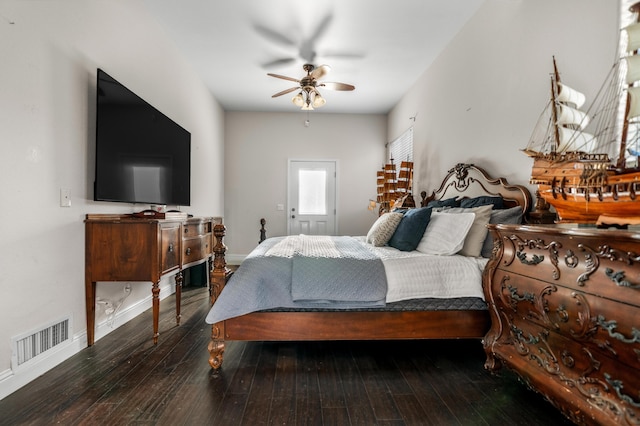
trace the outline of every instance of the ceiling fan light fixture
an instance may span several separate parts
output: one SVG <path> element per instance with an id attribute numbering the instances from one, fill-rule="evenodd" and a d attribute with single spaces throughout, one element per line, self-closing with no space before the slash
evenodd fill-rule
<path id="1" fill-rule="evenodd" d="M 300 92 L 292 98 L 292 103 L 298 107 L 303 107 L 305 103 L 305 101 L 303 97 L 302 92 Z"/>
<path id="2" fill-rule="evenodd" d="M 306 101 L 302 107 L 301 110 L 306 111 L 310 111 L 314 110 L 314 108 L 310 101 L 308 100 Z"/>
<path id="3" fill-rule="evenodd" d="M 326 104 L 326 100 L 318 93 L 317 93 L 313 100 L 313 107 L 318 108 L 323 106 Z"/>

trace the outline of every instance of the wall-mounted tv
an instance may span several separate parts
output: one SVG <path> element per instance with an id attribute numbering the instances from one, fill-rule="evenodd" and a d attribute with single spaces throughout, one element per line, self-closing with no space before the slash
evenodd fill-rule
<path id="1" fill-rule="evenodd" d="M 148 204 L 186 206 L 190 205 L 190 133 L 99 68 L 97 74 L 96 155 L 94 190 L 94 200 Z"/>

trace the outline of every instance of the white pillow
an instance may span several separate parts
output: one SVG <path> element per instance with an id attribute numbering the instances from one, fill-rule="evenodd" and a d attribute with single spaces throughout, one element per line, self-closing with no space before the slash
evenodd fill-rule
<path id="1" fill-rule="evenodd" d="M 475 213 L 465 213 L 449 214 L 445 212 L 432 212 L 430 221 L 421 240 L 416 249 L 416 250 L 426 254 L 443 255 L 452 255 L 457 253 L 463 248 L 466 237 L 475 219 Z"/>
<path id="2" fill-rule="evenodd" d="M 464 245 L 459 254 L 466 256 L 477 257 L 481 255 L 482 248 L 488 232 L 486 225 L 489 223 L 493 206 L 490 205 L 471 208 L 451 208 L 444 210 L 448 213 L 467 213 L 471 212 L 475 214 L 475 219 L 466 237 Z"/>
<path id="3" fill-rule="evenodd" d="M 391 238 L 401 220 L 404 214 L 396 212 L 388 212 L 380 216 L 371 227 L 366 236 L 366 242 L 376 246 L 385 246 Z"/>

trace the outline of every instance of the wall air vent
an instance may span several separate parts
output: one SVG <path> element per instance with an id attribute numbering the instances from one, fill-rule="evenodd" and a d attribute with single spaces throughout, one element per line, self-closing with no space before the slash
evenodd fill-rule
<path id="1" fill-rule="evenodd" d="M 59 320 L 37 329 L 12 338 L 12 359 L 11 357 L 12 370 L 16 371 L 17 368 L 46 354 L 46 352 L 55 347 L 71 340 L 71 316 Z"/>

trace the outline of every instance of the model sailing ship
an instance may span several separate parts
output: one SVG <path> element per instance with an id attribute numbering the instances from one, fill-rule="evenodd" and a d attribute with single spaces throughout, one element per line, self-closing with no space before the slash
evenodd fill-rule
<path id="1" fill-rule="evenodd" d="M 413 162 L 409 161 L 401 161 L 399 173 L 397 173 L 393 158 L 391 158 L 389 163 L 385 164 L 377 173 L 377 196 L 375 201 L 370 200 L 369 210 L 373 210 L 378 203 L 379 205 L 379 215 L 390 211 L 394 208 L 405 207 L 403 208 L 415 207 L 415 202 L 412 195 L 413 171 Z"/>
<path id="2" fill-rule="evenodd" d="M 538 185 L 539 196 L 555 208 L 560 222 L 589 223 L 623 225 L 640 223 L 640 172 L 639 163 L 640 117 L 640 56 L 640 25 L 637 18 L 640 11 L 640 3 L 636 3 L 630 10 L 636 16 L 635 23 L 625 28 L 623 32 L 627 38 L 626 53 L 613 67 L 605 84 L 587 112 L 580 110 L 585 100 L 584 95 L 562 83 L 554 60 L 554 72 L 551 77 L 551 99 L 533 134 L 525 153 L 534 159 L 530 183 Z"/>

